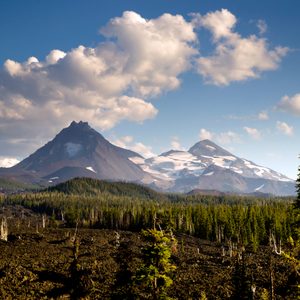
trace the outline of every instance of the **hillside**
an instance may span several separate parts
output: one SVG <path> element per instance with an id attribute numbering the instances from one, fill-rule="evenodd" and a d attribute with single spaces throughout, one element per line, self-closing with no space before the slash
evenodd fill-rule
<path id="1" fill-rule="evenodd" d="M 8 193 L 24 191 L 29 190 L 37 189 L 39 187 L 37 186 L 32 184 L 28 184 L 21 182 L 16 181 L 11 179 L 5 178 L 0 178 L 0 193 Z"/>
<path id="2" fill-rule="evenodd" d="M 96 196 L 101 194 L 106 193 L 117 196 L 126 196 L 134 198 L 157 200 L 167 199 L 167 196 L 164 195 L 144 186 L 132 183 L 122 182 L 112 182 L 106 181 L 90 178 L 75 178 L 59 184 L 55 186 L 47 188 L 47 191 L 56 192 L 54 191 L 60 192 L 71 195 L 79 195 Z"/>

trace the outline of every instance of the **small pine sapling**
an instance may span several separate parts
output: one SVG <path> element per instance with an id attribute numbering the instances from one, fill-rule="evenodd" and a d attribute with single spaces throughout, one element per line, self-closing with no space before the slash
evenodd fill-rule
<path id="1" fill-rule="evenodd" d="M 175 270 L 176 266 L 172 264 L 170 260 L 171 254 L 171 249 L 175 238 L 167 234 L 165 234 L 163 230 L 149 229 L 147 230 L 143 230 L 142 234 L 147 244 L 142 250 L 143 256 L 143 264 L 137 273 L 135 277 L 136 281 L 143 285 L 149 293 L 154 300 L 161 299 L 170 299 L 167 295 L 167 289 L 171 286 L 173 282 L 170 276 L 171 272 Z"/>

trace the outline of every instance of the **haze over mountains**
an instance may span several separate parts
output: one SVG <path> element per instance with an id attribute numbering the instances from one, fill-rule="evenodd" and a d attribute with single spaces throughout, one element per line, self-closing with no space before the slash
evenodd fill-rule
<path id="1" fill-rule="evenodd" d="M 170 150 L 158 156 L 147 159 L 135 152 L 115 146 L 108 141 L 99 133 L 93 129 L 85 122 L 72 122 L 69 127 L 62 130 L 54 139 L 12 168 L 0 168 L 0 177 L 27 183 L 34 183 L 42 185 L 52 185 L 76 177 L 89 177 L 109 180 L 134 182 L 148 185 L 158 190 L 172 192 L 189 192 L 193 190 L 214 190 L 222 192 L 239 193 L 268 193 L 276 195 L 295 195 L 295 181 L 277 172 L 265 167 L 259 166 L 248 160 L 237 157 L 209 140 L 204 140 L 197 143 L 187 151 Z"/>

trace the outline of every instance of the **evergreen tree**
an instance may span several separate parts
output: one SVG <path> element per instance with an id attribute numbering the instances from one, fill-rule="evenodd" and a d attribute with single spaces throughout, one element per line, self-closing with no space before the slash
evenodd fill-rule
<path id="1" fill-rule="evenodd" d="M 151 299 L 157 300 L 160 299 L 170 299 L 167 295 L 167 289 L 171 286 L 173 282 L 170 276 L 171 272 L 177 268 L 172 264 L 170 260 L 171 254 L 172 238 L 161 230 L 151 229 L 146 230 L 142 230 L 142 234 L 148 244 L 142 249 L 143 257 L 143 264 L 136 274 L 135 278 L 137 282 L 141 283 L 144 288 L 148 291 L 151 296 Z"/>
<path id="2" fill-rule="evenodd" d="M 243 252 L 242 257 L 241 261 L 237 256 L 234 272 L 233 275 L 233 280 L 234 292 L 232 296 L 232 299 L 240 300 L 245 299 L 251 299 L 251 283 L 248 277 L 246 261 L 244 253 Z"/>
<path id="3" fill-rule="evenodd" d="M 290 281 L 291 289 L 292 296 L 296 296 L 298 300 L 300 297 L 300 165 L 298 171 L 298 176 L 296 182 L 297 197 L 294 206 L 295 221 L 293 225 L 293 237 L 289 237 L 289 241 L 291 248 L 289 252 L 283 252 L 283 254 L 291 263 L 293 267 L 293 273 L 290 277 Z"/>
<path id="4" fill-rule="evenodd" d="M 300 209 L 300 167 L 299 165 L 298 172 L 298 176 L 296 182 L 296 184 L 297 198 L 295 202 L 295 207 L 296 209 Z"/>

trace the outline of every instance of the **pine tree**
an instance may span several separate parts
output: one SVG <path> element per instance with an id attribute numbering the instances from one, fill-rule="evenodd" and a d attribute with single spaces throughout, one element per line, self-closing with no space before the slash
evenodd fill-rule
<path id="1" fill-rule="evenodd" d="M 297 198 L 295 202 L 295 207 L 296 209 L 300 209 L 300 165 L 298 168 L 298 176 L 296 182 L 296 184 Z"/>
<path id="2" fill-rule="evenodd" d="M 170 260 L 171 254 L 172 240 L 173 238 L 166 234 L 161 230 L 151 229 L 142 231 L 142 234 L 148 244 L 142 249 L 143 257 L 143 264 L 137 273 L 135 277 L 136 281 L 142 284 L 151 295 L 151 299 L 157 300 L 160 299 L 169 299 L 167 295 L 167 289 L 171 286 L 173 282 L 170 276 L 171 272 L 177 268 L 172 264 Z"/>
<path id="3" fill-rule="evenodd" d="M 293 267 L 295 276 L 293 276 L 293 282 L 291 282 L 292 287 L 291 290 L 292 294 L 299 299 L 300 297 L 300 165 L 298 171 L 298 176 L 296 181 L 296 185 L 297 197 L 294 206 L 295 221 L 293 225 L 293 237 L 289 237 L 289 242 L 292 249 L 288 252 L 283 252 L 284 257 L 288 259 L 291 263 Z"/>
<path id="4" fill-rule="evenodd" d="M 247 299 L 251 299 L 251 283 L 248 277 L 247 270 L 247 266 L 245 256 L 243 252 L 241 261 L 237 256 L 235 267 L 235 269 L 233 275 L 233 280 L 234 292 L 232 296 L 232 299 L 238 299 L 236 300 Z"/>

